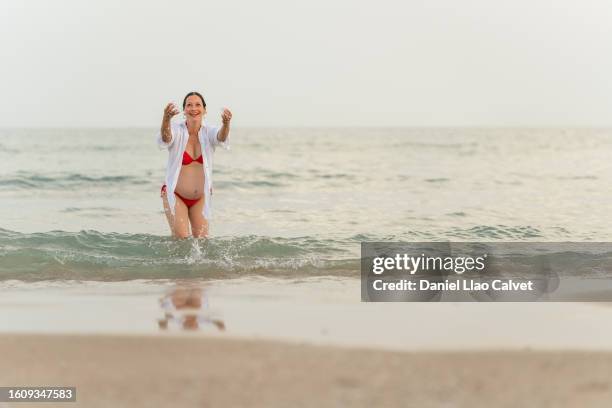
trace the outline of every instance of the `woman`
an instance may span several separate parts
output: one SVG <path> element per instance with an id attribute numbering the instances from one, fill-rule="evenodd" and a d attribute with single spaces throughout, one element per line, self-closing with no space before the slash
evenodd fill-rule
<path id="1" fill-rule="evenodd" d="M 212 157 L 217 145 L 229 149 L 229 133 L 232 114 L 228 109 L 224 109 L 222 115 L 222 126 L 209 126 L 202 121 L 206 111 L 206 104 L 202 95 L 197 92 L 189 92 L 183 100 L 184 122 L 171 123 L 171 118 L 180 112 L 172 102 L 166 106 L 158 140 L 159 149 L 166 148 L 169 152 L 165 181 L 161 193 L 165 213 L 173 236 L 179 238 L 189 237 L 191 231 L 193 237 L 208 237 L 208 221 L 211 215 L 212 177 Z"/>

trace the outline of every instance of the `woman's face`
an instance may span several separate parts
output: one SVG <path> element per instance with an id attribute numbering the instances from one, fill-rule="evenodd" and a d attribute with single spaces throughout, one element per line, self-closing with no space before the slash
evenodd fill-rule
<path id="1" fill-rule="evenodd" d="M 206 110 L 202 103 L 201 99 L 196 95 L 190 95 L 186 100 L 184 108 L 184 113 L 187 119 L 192 120 L 201 120 L 203 116 L 206 112 Z"/>

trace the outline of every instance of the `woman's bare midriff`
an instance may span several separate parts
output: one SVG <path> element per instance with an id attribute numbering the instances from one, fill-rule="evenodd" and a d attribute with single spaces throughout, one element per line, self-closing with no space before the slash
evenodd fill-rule
<path id="1" fill-rule="evenodd" d="M 187 165 L 182 165 L 175 190 L 178 194 L 188 199 L 198 199 L 203 196 L 204 176 L 203 164 L 195 161 Z M 186 150 L 192 158 L 197 159 L 201 153 L 199 142 L 197 148 L 189 143 L 187 144 Z"/>

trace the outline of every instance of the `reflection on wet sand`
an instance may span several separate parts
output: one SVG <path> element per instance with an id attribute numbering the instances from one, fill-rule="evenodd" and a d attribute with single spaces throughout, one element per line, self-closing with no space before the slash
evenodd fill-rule
<path id="1" fill-rule="evenodd" d="M 167 330 L 171 327 L 174 327 L 185 330 L 197 330 L 206 325 L 211 325 L 221 331 L 225 331 L 225 324 L 223 320 L 211 316 L 209 310 L 208 299 L 203 289 L 199 287 L 176 287 L 166 295 L 160 299 L 160 305 L 164 313 L 164 317 L 158 320 L 158 325 L 161 330 Z"/>

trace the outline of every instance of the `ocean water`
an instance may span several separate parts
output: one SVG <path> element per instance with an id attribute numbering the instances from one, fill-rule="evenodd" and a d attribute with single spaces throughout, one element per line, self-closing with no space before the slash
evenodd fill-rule
<path id="1" fill-rule="evenodd" d="M 167 153 L 156 148 L 156 129 L 1 129 L 0 139 L 0 280 L 72 280 L 120 281 L 134 279 L 221 279 L 255 276 L 298 278 L 310 276 L 359 277 L 359 253 L 361 241 L 611 241 L 612 231 L 606 220 L 612 209 L 612 130 L 582 129 L 257 129 L 234 128 L 231 151 L 216 150 L 214 169 L 213 217 L 210 240 L 178 240 L 170 238 L 159 195 Z"/>

